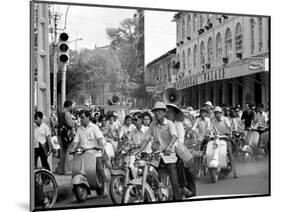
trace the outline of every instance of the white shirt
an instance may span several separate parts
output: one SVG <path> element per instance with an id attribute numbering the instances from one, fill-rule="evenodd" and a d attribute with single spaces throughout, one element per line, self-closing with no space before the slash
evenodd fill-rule
<path id="1" fill-rule="evenodd" d="M 124 135 L 130 135 L 133 130 L 136 129 L 135 125 L 131 124 L 130 125 L 128 128 L 126 125 L 122 125 L 119 136 L 120 138 Z"/>
<path id="2" fill-rule="evenodd" d="M 219 122 L 216 118 L 213 120 L 212 121 L 213 128 L 215 132 L 219 135 L 223 135 L 228 134 L 231 132 L 231 125 L 227 117 L 222 116 L 220 121 Z"/>
<path id="3" fill-rule="evenodd" d="M 74 139 L 74 143 L 79 143 L 80 146 L 84 148 L 91 148 L 96 146 L 100 146 L 97 141 L 97 140 L 102 138 L 103 140 L 103 134 L 98 127 L 94 124 L 90 122 L 88 126 L 86 128 L 83 126 L 79 127 L 76 134 Z"/>
<path id="4" fill-rule="evenodd" d="M 160 144 L 160 148 L 163 149 L 167 147 L 171 142 L 172 140 L 172 136 L 176 136 L 177 138 L 177 131 L 175 125 L 172 121 L 168 120 L 165 118 L 162 124 L 160 124 L 156 121 L 153 121 L 150 125 L 148 130 L 145 135 L 145 140 L 150 140 L 152 136 L 156 141 L 158 141 Z"/>
<path id="5" fill-rule="evenodd" d="M 39 148 L 39 143 L 44 144 L 46 143 L 46 138 L 51 135 L 51 133 L 49 127 L 45 124 L 43 123 L 39 126 L 35 124 L 34 125 L 34 148 Z"/>
<path id="6" fill-rule="evenodd" d="M 196 132 L 197 139 L 198 141 L 202 141 L 207 134 L 208 134 L 211 129 L 211 121 L 209 117 L 205 117 L 205 120 L 202 120 L 200 116 L 199 118 L 197 118 L 192 128 L 192 130 Z"/>
<path id="7" fill-rule="evenodd" d="M 184 143 L 185 132 L 183 123 L 181 122 L 175 121 L 174 123 L 176 128 L 177 134 L 178 142 Z"/>
<path id="8" fill-rule="evenodd" d="M 268 120 L 268 116 L 267 115 L 263 110 L 262 113 L 258 112 L 256 114 L 256 123 L 255 127 L 257 128 L 258 127 L 266 128 Z"/>
<path id="9" fill-rule="evenodd" d="M 144 139 L 144 136 L 147 131 L 149 128 L 149 127 L 142 125 L 141 129 L 139 130 L 136 128 L 133 130 L 129 136 L 129 142 L 134 143 L 132 144 L 139 145 L 139 146 L 143 143 Z M 143 151 L 144 152 L 150 153 L 151 151 L 151 143 L 150 141 Z"/>

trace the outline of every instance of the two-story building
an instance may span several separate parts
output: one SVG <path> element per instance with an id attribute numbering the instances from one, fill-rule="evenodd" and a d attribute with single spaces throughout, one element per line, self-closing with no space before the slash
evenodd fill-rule
<path id="1" fill-rule="evenodd" d="M 151 93 L 150 91 L 151 97 L 151 102 L 150 106 L 154 106 L 152 105 L 158 100 L 163 100 L 162 95 L 163 97 L 163 93 L 168 87 L 173 87 L 173 83 L 175 83 L 176 69 L 174 69 L 175 64 L 176 52 L 176 48 L 175 48 L 157 58 L 146 65 L 145 70 L 145 84 L 150 87 L 154 87 L 154 88 Z"/>
<path id="2" fill-rule="evenodd" d="M 269 100 L 269 67 L 268 63 L 269 51 L 269 17 L 255 16 L 233 16 L 203 13 L 179 12 L 174 17 L 177 26 L 176 59 L 180 64 L 178 68 L 176 82 L 172 85 L 179 90 L 183 96 L 181 104 L 198 108 L 206 101 L 210 100 L 215 105 L 221 105 L 224 103 L 231 105 L 241 104 L 243 105 L 248 102 L 257 103 L 262 103 L 267 107 Z"/>

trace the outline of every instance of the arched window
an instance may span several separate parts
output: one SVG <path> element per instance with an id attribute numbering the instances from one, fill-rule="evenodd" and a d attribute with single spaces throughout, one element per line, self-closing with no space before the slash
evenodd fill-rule
<path id="1" fill-rule="evenodd" d="M 255 39 L 254 35 L 255 27 L 255 21 L 252 17 L 250 20 L 250 35 L 251 49 L 251 54 L 254 54 L 255 44 Z"/>
<path id="2" fill-rule="evenodd" d="M 188 51 L 187 60 L 188 71 L 191 71 L 192 63 L 191 54 L 191 50 L 189 47 Z"/>
<path id="3" fill-rule="evenodd" d="M 193 31 L 194 33 L 197 29 L 197 15 L 195 12 L 193 15 Z"/>
<path id="4" fill-rule="evenodd" d="M 197 60 L 198 56 L 198 52 L 197 45 L 194 46 L 193 55 L 193 66 L 196 67 L 197 65 L 197 64 L 198 58 Z"/>
<path id="5" fill-rule="evenodd" d="M 186 60 L 185 51 L 183 51 L 182 56 L 182 62 L 183 66 L 182 67 L 182 71 L 184 72 L 186 68 Z"/>
<path id="6" fill-rule="evenodd" d="M 187 21 L 187 36 L 190 36 L 191 34 L 191 19 L 190 14 L 188 14 Z"/>
<path id="7" fill-rule="evenodd" d="M 226 30 L 225 39 L 225 45 L 226 57 L 231 58 L 232 54 L 232 36 L 231 31 L 229 28 Z"/>
<path id="8" fill-rule="evenodd" d="M 242 28 L 240 23 L 239 22 L 236 26 L 235 35 L 235 48 L 236 52 L 242 52 L 242 42 L 243 44 Z"/>
<path id="9" fill-rule="evenodd" d="M 259 51 L 262 51 L 263 49 L 263 30 L 262 17 L 259 17 L 258 20 L 259 24 L 258 22 L 259 28 Z"/>
<path id="10" fill-rule="evenodd" d="M 216 37 L 216 57 L 217 59 L 222 58 L 222 38 L 220 33 L 218 33 Z"/>
<path id="11" fill-rule="evenodd" d="M 208 55 L 207 54 L 208 58 L 207 61 L 209 62 L 213 61 L 213 41 L 211 36 L 208 40 L 208 44 L 207 51 L 208 51 L 207 53 Z"/>
<path id="12" fill-rule="evenodd" d="M 182 39 L 180 40 L 184 41 L 185 37 L 185 20 L 183 17 L 182 22 Z"/>
<path id="13" fill-rule="evenodd" d="M 203 40 L 200 45 L 200 64 L 201 66 L 205 64 L 205 46 Z"/>

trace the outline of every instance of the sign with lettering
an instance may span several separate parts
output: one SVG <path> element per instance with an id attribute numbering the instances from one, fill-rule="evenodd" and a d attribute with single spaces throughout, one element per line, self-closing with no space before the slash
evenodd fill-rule
<path id="1" fill-rule="evenodd" d="M 179 90 L 183 89 L 197 85 L 205 83 L 212 81 L 220 80 L 225 79 L 225 72 L 224 68 L 219 68 L 221 69 L 217 69 L 206 72 L 201 73 L 178 80 L 176 82 L 174 85 L 175 88 Z"/>
<path id="2" fill-rule="evenodd" d="M 265 59 L 262 57 L 252 57 L 250 58 L 249 59 L 249 71 L 264 71 L 265 69 Z"/>
<path id="3" fill-rule="evenodd" d="M 146 92 L 150 93 L 154 93 L 156 91 L 156 87 L 154 86 L 146 86 Z"/>

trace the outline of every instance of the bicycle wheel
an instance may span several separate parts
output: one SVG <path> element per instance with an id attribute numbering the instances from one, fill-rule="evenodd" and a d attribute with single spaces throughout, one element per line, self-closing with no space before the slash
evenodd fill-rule
<path id="1" fill-rule="evenodd" d="M 51 172 L 45 169 L 37 169 L 39 170 L 35 170 L 34 175 L 35 187 L 40 188 L 40 192 L 41 190 L 43 193 L 39 195 L 44 197 L 45 200 L 47 197 L 48 201 L 48 204 L 44 206 L 48 208 L 49 208 L 53 207 L 56 201 L 58 193 L 58 186 L 55 178 Z M 35 199 L 37 198 L 35 195 Z"/>

